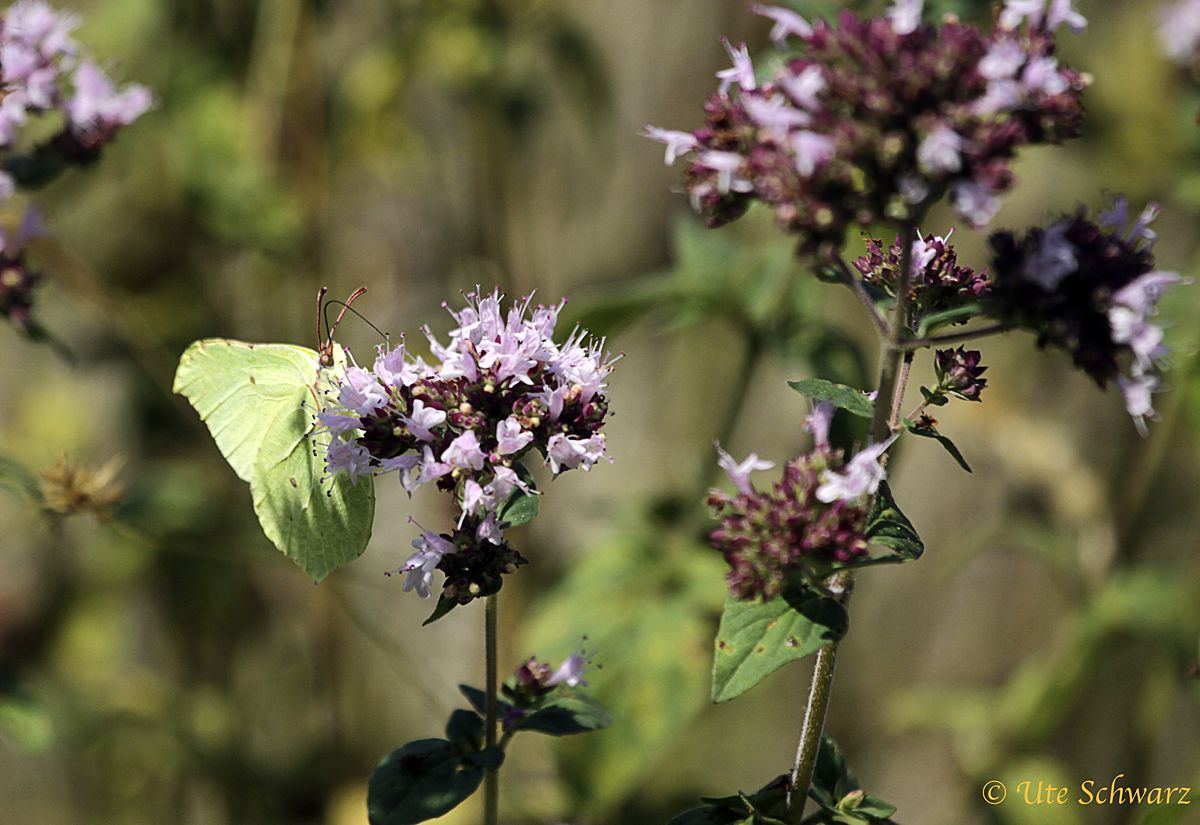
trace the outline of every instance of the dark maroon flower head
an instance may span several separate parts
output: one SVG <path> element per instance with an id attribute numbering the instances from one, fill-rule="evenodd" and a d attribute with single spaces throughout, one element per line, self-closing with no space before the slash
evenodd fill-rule
<path id="1" fill-rule="evenodd" d="M 912 249 L 911 305 L 918 316 L 954 309 L 977 301 L 986 296 L 991 288 L 986 271 L 959 265 L 956 252 L 944 237 L 918 234 Z M 897 236 L 896 241 L 885 250 L 882 241 L 875 239 L 867 240 L 867 254 L 857 259 L 853 265 L 862 275 L 864 281 L 882 289 L 894 297 L 901 264 L 903 237 Z"/>
<path id="2" fill-rule="evenodd" d="M 1150 222 L 1158 211 L 1153 205 L 1126 231 L 1127 206 L 1119 199 L 1113 209 L 1094 220 L 1083 207 L 1043 227 L 1031 227 L 1022 233 L 1003 231 L 990 236 L 995 270 L 991 312 L 1009 323 L 1036 333 L 1039 346 L 1056 346 L 1070 353 L 1076 366 L 1088 373 L 1101 387 L 1119 373 L 1121 357 L 1130 351 L 1132 342 L 1114 334 L 1112 313 L 1115 295 L 1155 270 Z M 1140 353 L 1147 358 L 1153 357 L 1153 346 Z"/>
<path id="3" fill-rule="evenodd" d="M 1185 280 L 1176 273 L 1156 270 L 1152 247 L 1156 236 L 1150 226 L 1160 210 L 1153 203 L 1131 221 L 1126 200 L 1120 197 L 1094 220 L 1083 207 L 1043 227 L 1032 227 L 1023 233 L 999 232 L 991 236 L 995 274 L 989 312 L 1010 324 L 1036 333 L 1039 346 L 1055 346 L 1069 352 L 1075 364 L 1102 386 L 1115 379 L 1124 393 L 1126 406 L 1141 431 L 1145 432 L 1144 419 L 1155 415 L 1150 398 L 1160 385 L 1159 366 L 1169 351 L 1164 344 L 1164 330 L 1152 321 L 1159 300 L 1166 289 Z"/>
<path id="4" fill-rule="evenodd" d="M 961 345 L 957 350 L 953 349 L 938 350 L 935 354 L 934 364 L 940 390 L 970 401 L 979 401 L 982 391 L 987 386 L 987 379 L 980 377 L 987 367 L 981 365 L 981 353 L 977 351 L 966 351 Z"/>
<path id="5" fill-rule="evenodd" d="M 443 598 L 455 600 L 461 605 L 495 594 L 501 589 L 503 575 L 513 573 L 520 566 L 527 564 L 528 560 L 506 541 L 494 543 L 478 537 L 476 528 L 457 529 L 450 540 L 458 547 L 458 552 L 448 553 L 442 556 L 436 568 L 445 575 L 442 593 Z"/>
<path id="6" fill-rule="evenodd" d="M 766 82 L 758 83 L 746 49 L 728 47 L 735 67 L 720 73 L 721 87 L 705 106 L 706 126 L 689 133 L 648 128 L 645 135 L 668 144 L 668 160 L 687 157 L 685 180 L 693 207 L 715 226 L 740 216 L 755 199 L 770 206 L 785 230 L 798 234 L 803 252 L 826 258 L 842 247 L 848 226 L 910 220 L 947 192 L 959 213 L 976 226 L 988 224 L 998 207 L 997 196 L 1012 187 L 1011 160 L 1020 146 L 1059 142 L 1078 135 L 1085 77 L 1057 64 L 1052 26 L 1015 19 L 987 34 L 975 26 L 949 19 L 935 26 L 897 18 L 866 19 L 844 10 L 834 25 L 823 21 L 783 26 L 781 44 L 791 34 L 801 46 Z"/>
<path id="7" fill-rule="evenodd" d="M 721 522 L 710 534 L 712 546 L 723 554 L 730 568 L 726 578 L 731 591 L 739 599 L 767 601 L 781 594 L 792 579 L 817 577 L 832 564 L 849 562 L 867 555 L 866 527 L 868 512 L 865 502 L 851 503 L 840 500 L 825 504 L 816 497 L 822 471 L 840 467 L 840 453 L 820 449 L 813 453 L 796 458 L 786 465 L 781 480 L 768 492 L 750 488 L 731 497 L 714 491 L 709 500 Z"/>

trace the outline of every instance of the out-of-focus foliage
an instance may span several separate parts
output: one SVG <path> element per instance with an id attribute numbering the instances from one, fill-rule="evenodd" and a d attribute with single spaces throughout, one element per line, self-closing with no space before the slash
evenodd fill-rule
<path id="1" fill-rule="evenodd" d="M 586 649 L 602 667 L 587 677 L 614 724 L 585 738 L 515 742 L 504 769 L 506 822 L 662 823 L 712 789 L 754 788 L 789 769 L 803 701 L 805 666 L 784 667 L 732 704 L 709 703 L 712 645 L 725 592 L 721 559 L 706 546 L 705 490 L 718 481 L 711 441 L 783 462 L 808 442 L 800 429 L 808 404 L 785 383 L 815 376 L 865 388 L 872 372 L 871 332 L 848 291 L 800 273 L 765 215 L 716 232 L 695 225 L 657 146 L 635 137 L 642 124 L 692 124 L 725 58 L 719 34 L 762 46 L 768 25 L 727 0 L 342 0 L 114 0 L 81 2 L 83 42 L 155 92 L 160 105 L 110 147 L 97 168 L 53 182 L 43 195 L 56 236 L 29 251 L 48 276 L 38 296 L 43 321 L 77 353 L 77 365 L 0 328 L 0 817 L 6 825 L 197 823 L 363 825 L 369 772 L 397 741 L 433 737 L 482 667 L 479 611 L 463 610 L 421 629 L 430 608 L 382 575 L 405 559 L 415 518 L 443 519 L 437 500 L 382 484 L 375 536 L 363 557 L 315 588 L 260 536 L 249 497 L 186 404 L 169 393 L 174 366 L 188 341 L 212 335 L 313 346 L 316 287 L 371 290 L 356 306 L 383 330 L 445 324 L 438 304 L 474 283 L 573 298 L 569 310 L 627 354 L 613 380 L 612 465 L 598 466 L 584 486 L 566 478 L 518 544 L 530 561 L 501 603 L 502 664 Z M 890 484 L 927 545 L 919 562 L 863 572 L 840 662 L 828 728 L 866 788 L 899 807 L 899 821 L 929 825 L 1036 822 L 1166 825 L 1178 811 L 989 808 L 979 796 L 986 779 L 1077 783 L 1126 773 L 1135 784 L 1200 785 L 1200 583 L 1197 426 L 1200 422 L 1200 302 L 1193 287 L 1164 307 L 1177 367 L 1149 441 L 1138 439 L 1113 393 L 1101 394 L 1062 360 L 1019 339 L 980 342 L 989 368 L 988 403 L 939 409 L 940 425 L 971 459 L 970 477 L 924 441 L 899 455 Z M 1023 157 L 999 224 L 1020 226 L 1114 190 L 1165 203 L 1158 250 L 1162 266 L 1195 274 L 1200 193 L 1200 90 L 1158 54 L 1152 1 L 1081 2 L 1091 30 L 1066 44 L 1069 60 L 1094 75 L 1084 139 Z M 47 510 L 43 482 L 60 460 L 97 475 L 116 456 L 123 460 L 108 520 Z M 962 229 L 954 236 L 965 262 L 986 264 L 983 243 Z M 378 337 L 348 321 L 342 339 L 366 358 Z M 863 438 L 861 420 L 839 414 L 835 444 Z M 979 17 L 987 3 L 929 3 Z M 444 821 L 476 822 L 470 801 Z M 810 15 L 845 4 L 796 3 Z"/>

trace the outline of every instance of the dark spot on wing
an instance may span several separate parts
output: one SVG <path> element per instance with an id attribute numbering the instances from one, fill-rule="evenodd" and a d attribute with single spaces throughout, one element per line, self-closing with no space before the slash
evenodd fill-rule
<path id="1" fill-rule="evenodd" d="M 249 375 L 249 382 L 252 384 L 256 384 L 256 380 L 253 375 Z"/>
<path id="2" fill-rule="evenodd" d="M 297 480 L 293 477 L 289 477 L 289 482 L 294 488 L 298 488 L 298 484 Z"/>

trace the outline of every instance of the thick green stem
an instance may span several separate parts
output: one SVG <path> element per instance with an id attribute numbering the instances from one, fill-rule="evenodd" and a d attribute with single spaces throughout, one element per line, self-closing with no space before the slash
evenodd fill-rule
<path id="1" fill-rule="evenodd" d="M 873 443 L 881 443 L 891 435 L 893 411 L 898 403 L 897 390 L 902 395 L 908 372 L 903 368 L 911 362 L 904 358 L 904 346 L 910 325 L 912 237 L 916 221 L 902 228 L 903 247 L 896 287 L 896 303 L 889 333 L 881 343 L 881 366 L 870 436 Z M 824 647 L 818 652 L 806 704 L 789 791 L 789 820 L 792 825 L 801 825 L 819 750 L 825 721 L 831 696 L 838 649 L 837 642 Z M 853 586 L 854 577 L 852 571 L 842 570 L 830 577 L 826 586 L 844 605 L 848 602 Z"/>
<path id="2" fill-rule="evenodd" d="M 497 745 L 497 696 L 498 688 L 497 663 L 497 595 L 491 595 L 485 599 L 485 663 L 486 677 L 485 722 L 485 746 L 490 749 Z M 498 825 L 499 792 L 498 771 L 490 768 L 485 774 L 484 785 L 484 825 Z"/>
<path id="3" fill-rule="evenodd" d="M 837 643 L 825 646 L 818 651 L 804 715 L 794 764 L 790 779 L 789 811 L 791 823 L 797 824 L 803 822 L 808 790 L 812 781 L 831 695 L 836 663 Z M 849 596 L 849 589 L 853 583 L 853 575 L 848 571 L 840 571 L 827 582 L 827 587 L 832 591 L 839 594 L 844 602 Z"/>

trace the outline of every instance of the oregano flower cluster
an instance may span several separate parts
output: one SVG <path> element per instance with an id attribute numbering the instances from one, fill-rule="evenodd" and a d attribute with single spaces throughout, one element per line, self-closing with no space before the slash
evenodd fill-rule
<path id="1" fill-rule="evenodd" d="M 988 225 L 1000 206 L 998 197 L 1014 184 L 1009 162 L 1021 146 L 1061 142 L 1077 135 L 1083 113 L 1081 95 L 1089 79 L 1056 60 L 1055 32 L 1064 25 L 1079 32 L 1087 24 L 1068 0 L 1009 0 L 990 33 L 951 17 L 936 25 L 921 22 L 922 1 L 900 0 L 885 18 L 865 19 L 848 10 L 840 13 L 836 25 L 820 20 L 811 23 L 787 8 L 759 7 L 755 10 L 777 22 L 771 36 L 787 57 L 780 68 L 760 83 L 746 46 L 726 43 L 734 67 L 719 73 L 720 87 L 705 105 L 706 125 L 688 133 L 649 127 L 644 134 L 667 144 L 667 162 L 686 158 L 685 182 L 692 206 L 714 227 L 738 218 L 756 199 L 771 207 L 784 230 L 798 234 L 803 252 L 828 260 L 840 250 L 849 226 L 908 220 L 948 192 L 957 212 L 974 226 Z"/>
<path id="2" fill-rule="evenodd" d="M 340 382 L 336 405 L 322 411 L 318 419 L 331 436 L 326 449 L 327 472 L 358 476 L 396 473 L 408 493 L 429 482 L 453 495 L 460 515 L 452 533 L 425 532 L 413 542 L 416 552 L 401 570 L 409 573 L 404 586 L 428 597 L 434 569 L 446 574 L 443 596 L 463 603 L 498 591 L 501 577 L 525 560 L 503 540 L 503 508 L 514 496 L 536 494 L 520 462 L 531 453 L 538 454 L 555 475 L 577 468 L 586 471 L 607 456 L 603 425 L 609 408 L 604 392 L 615 358 L 604 356 L 603 345 L 578 328 L 559 343 L 553 339 L 562 304 L 534 307 L 530 296 L 503 312 L 499 291 L 489 294 L 469 293 L 466 308 L 450 312 L 457 324 L 445 344 L 425 329 L 435 364 L 411 354 L 404 343 L 380 349 L 371 369 L 349 366 Z"/>
<path id="3" fill-rule="evenodd" d="M 104 145 L 112 141 L 120 130 L 135 121 L 152 106 L 152 95 L 144 86 L 132 84 L 120 89 L 96 62 L 85 54 L 71 35 L 80 22 L 76 15 L 60 13 L 41 0 L 22 0 L 8 9 L 0 19 L 0 81 L 4 93 L 0 105 L 0 151 L 26 151 L 20 144 L 21 129 L 32 118 L 55 114 L 62 118 L 63 128 L 44 146 L 35 148 L 36 152 L 56 154 L 67 163 L 84 163 L 95 159 Z M 0 176 L 0 200 L 9 196 L 29 168 L 30 160 L 24 167 L 8 163 Z"/>
<path id="4" fill-rule="evenodd" d="M 992 313 L 1013 325 L 1036 333 L 1039 346 L 1055 346 L 1068 352 L 1075 363 L 1102 387 L 1114 379 L 1122 389 L 1127 409 L 1141 433 L 1146 434 L 1145 419 L 1154 415 L 1151 395 L 1161 385 L 1161 367 L 1169 351 L 1164 342 L 1164 330 L 1152 320 L 1165 289 L 1185 281 L 1178 273 L 1157 270 L 1152 252 L 1156 234 L 1150 227 L 1160 210 L 1152 203 L 1139 215 L 1131 218 L 1127 201 L 1119 196 L 1095 219 L 1082 208 L 1043 227 L 1034 227 L 1022 233 L 1000 232 L 991 235 L 995 269 Z"/>
<path id="5" fill-rule="evenodd" d="M 52 180 L 69 165 L 84 165 L 97 159 L 103 147 L 150 108 L 154 100 L 148 89 L 135 83 L 120 89 L 97 63 L 86 54 L 72 36 L 80 21 L 76 15 L 58 12 L 42 0 L 21 0 L 0 14 L 0 204 L 10 199 L 18 188 L 36 188 Z M 10 319 L 21 333 L 46 335 L 33 319 L 34 291 L 42 276 L 27 265 L 24 252 L 26 244 L 41 234 L 39 214 L 30 207 L 20 230 L 0 236 L 0 318 Z M 26 129 L 43 119 L 59 130 L 48 139 L 37 143 L 27 137 Z"/>
<path id="6" fill-rule="evenodd" d="M 921 316 L 954 309 L 976 302 L 987 295 L 991 289 L 986 270 L 979 271 L 959 264 L 957 254 L 948 241 L 952 231 L 945 237 L 922 233 L 918 230 L 911 244 L 911 276 L 907 279 L 913 311 Z M 895 298 L 901 265 L 904 239 L 898 236 L 895 242 L 885 249 L 880 239 L 867 239 L 867 254 L 855 260 L 854 265 L 865 283 L 877 287 Z"/>
<path id="7" fill-rule="evenodd" d="M 719 462 L 738 491 L 732 496 L 713 489 L 707 501 L 721 522 L 709 535 L 713 547 L 722 553 L 730 568 L 725 577 L 731 592 L 740 599 L 769 601 L 792 587 L 814 587 L 838 565 L 848 565 L 868 556 L 867 530 L 871 498 L 887 475 L 880 460 L 895 438 L 863 449 L 846 461 L 843 451 L 832 448 L 827 437 L 835 408 L 826 402 L 816 402 L 806 426 L 814 434 L 814 449 L 787 462 L 779 481 L 768 492 L 756 489 L 750 479 L 751 472 L 773 469 L 774 463 L 760 460 L 755 453 L 739 464 L 718 445 Z"/>

